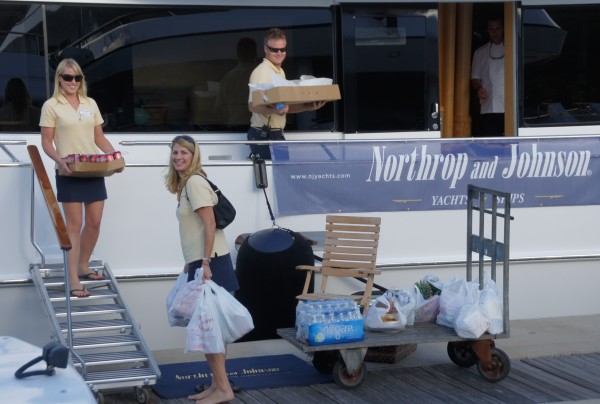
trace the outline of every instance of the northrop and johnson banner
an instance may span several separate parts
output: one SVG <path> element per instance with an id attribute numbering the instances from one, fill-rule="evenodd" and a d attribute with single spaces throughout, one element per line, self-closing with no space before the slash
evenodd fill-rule
<path id="1" fill-rule="evenodd" d="M 279 213 L 283 215 L 326 213 L 461 209 L 466 207 L 467 184 L 472 184 L 512 194 L 512 208 L 523 207 L 584 205 L 600 205 L 600 138 L 584 138 L 532 139 L 518 138 L 486 140 L 482 139 L 368 142 L 339 144 L 329 143 L 316 143 L 276 144 L 272 146 L 274 182 Z"/>

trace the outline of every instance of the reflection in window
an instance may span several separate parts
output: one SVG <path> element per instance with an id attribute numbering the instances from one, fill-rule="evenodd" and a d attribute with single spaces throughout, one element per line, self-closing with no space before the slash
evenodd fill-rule
<path id="1" fill-rule="evenodd" d="M 544 9 L 532 8 L 525 9 L 523 14 L 524 26 L 523 32 L 524 48 L 524 77 L 523 88 L 524 98 L 522 123 L 526 126 L 585 125 L 600 125 L 600 55 L 597 49 L 597 38 L 600 38 L 600 6 L 576 6 L 545 7 Z"/>
<path id="2" fill-rule="evenodd" d="M 37 5 L 3 5 L 0 20 L 0 132 L 26 132 L 39 131 L 39 108 L 46 99 L 44 68 L 41 7 Z"/>
<path id="3" fill-rule="evenodd" d="M 333 78 L 331 15 L 330 10 L 289 10 L 208 8 L 198 7 L 181 8 L 89 7 L 59 6 L 48 13 L 50 65 L 54 68 L 63 57 L 73 57 L 81 63 L 89 85 L 89 93 L 98 103 L 107 123 L 106 131 L 134 132 L 167 131 L 246 131 L 249 124 L 247 109 L 248 89 L 245 73 L 263 57 L 263 35 L 274 21 L 280 22 L 288 37 L 288 58 L 284 64 L 287 77 L 292 80 L 304 74 Z M 292 130 L 331 130 L 333 126 L 333 107 L 329 106 L 318 111 L 289 119 L 287 129 Z M 256 51 L 241 56 L 237 46 L 242 38 L 256 44 Z M 228 105 L 230 98 L 235 106 Z"/>

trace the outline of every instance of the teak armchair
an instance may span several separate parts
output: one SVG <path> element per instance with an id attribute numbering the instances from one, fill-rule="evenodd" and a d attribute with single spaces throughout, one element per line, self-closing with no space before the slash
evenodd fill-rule
<path id="1" fill-rule="evenodd" d="M 358 302 L 363 310 L 369 306 L 375 275 L 382 272 L 376 269 L 376 264 L 381 218 L 377 217 L 342 216 L 327 215 L 326 220 L 326 234 L 323 249 L 323 258 L 321 267 L 301 265 L 295 268 L 307 271 L 303 293 L 296 298 L 300 300 L 314 300 L 340 298 L 350 298 Z M 328 277 L 361 278 L 366 281 L 363 295 L 350 295 L 327 293 Z M 307 293 L 313 273 L 321 273 L 321 287 L 313 293 Z"/>

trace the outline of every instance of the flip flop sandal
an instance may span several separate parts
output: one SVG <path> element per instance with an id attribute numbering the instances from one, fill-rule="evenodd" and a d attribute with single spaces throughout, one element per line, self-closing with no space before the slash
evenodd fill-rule
<path id="1" fill-rule="evenodd" d="M 89 280 L 96 281 L 103 280 L 105 279 L 103 275 L 95 271 L 91 271 L 82 275 L 78 275 L 79 279 L 84 280 Z"/>
<path id="2" fill-rule="evenodd" d="M 80 298 L 86 298 L 90 296 L 91 295 L 88 289 L 84 287 L 79 289 L 74 289 L 70 290 L 70 295 L 71 297 Z M 88 293 L 84 295 L 78 295 L 75 293 Z"/>

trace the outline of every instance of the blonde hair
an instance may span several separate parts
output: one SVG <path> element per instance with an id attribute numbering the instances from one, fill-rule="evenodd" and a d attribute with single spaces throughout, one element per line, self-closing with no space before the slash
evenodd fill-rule
<path id="1" fill-rule="evenodd" d="M 171 156 L 169 158 L 168 167 L 168 171 L 165 177 L 165 184 L 168 191 L 174 194 L 177 194 L 177 198 L 179 201 L 182 190 L 191 175 L 198 173 L 206 177 L 208 177 L 201 165 L 201 156 L 199 147 L 196 141 L 188 135 L 179 135 L 173 139 L 170 147 L 171 152 L 176 143 L 188 150 L 193 156 L 190 166 L 183 175 L 180 175 L 178 171 L 175 170 Z"/>
<path id="2" fill-rule="evenodd" d="M 81 68 L 77 62 L 73 59 L 69 58 L 64 58 L 58 65 L 56 69 L 54 80 L 54 88 L 53 97 L 57 97 L 60 95 L 65 95 L 63 88 L 61 87 L 59 78 L 64 73 L 67 68 L 71 68 L 75 73 L 75 75 L 79 75 L 84 76 L 78 88 L 77 93 L 80 97 L 84 97 L 87 98 L 87 86 L 86 82 L 85 77 Z"/>

